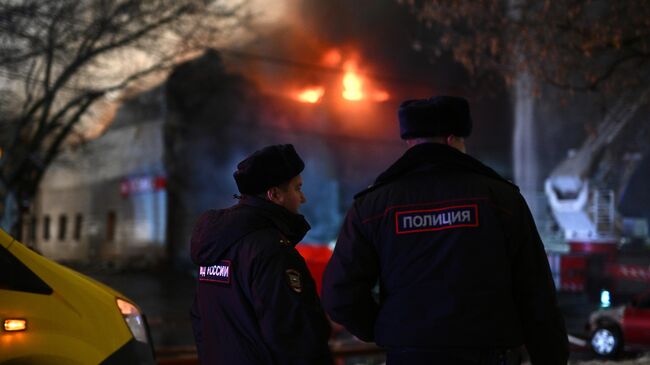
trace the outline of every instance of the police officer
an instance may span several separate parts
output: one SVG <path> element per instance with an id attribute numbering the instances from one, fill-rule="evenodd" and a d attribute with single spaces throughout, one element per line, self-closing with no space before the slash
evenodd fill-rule
<path id="1" fill-rule="evenodd" d="M 567 364 L 568 342 L 563 319 L 557 305 L 554 285 L 545 252 L 530 212 L 517 187 L 477 160 L 465 154 L 464 138 L 470 135 L 472 124 L 467 101 L 460 97 L 438 96 L 428 99 L 404 101 L 399 108 L 400 131 L 409 148 L 397 161 L 378 177 L 372 186 L 356 195 L 343 224 L 333 256 L 325 271 L 322 292 L 323 304 L 330 317 L 364 341 L 374 341 L 387 350 L 387 364 L 501 364 L 518 363 L 516 348 L 524 344 L 534 365 Z M 378 297 L 372 293 L 378 286 Z"/>
<path id="2" fill-rule="evenodd" d="M 328 344 L 330 325 L 321 307 L 314 282 L 303 259 L 294 247 L 304 236 L 310 227 L 304 217 L 298 213 L 299 206 L 306 201 L 301 189 L 304 164 L 292 145 L 273 145 L 257 151 L 238 164 L 234 177 L 241 195 L 239 203 L 227 209 L 207 211 L 201 215 L 192 233 L 191 244 L 191 258 L 198 266 L 198 284 L 191 314 L 199 358 L 202 364 L 331 364 Z"/>

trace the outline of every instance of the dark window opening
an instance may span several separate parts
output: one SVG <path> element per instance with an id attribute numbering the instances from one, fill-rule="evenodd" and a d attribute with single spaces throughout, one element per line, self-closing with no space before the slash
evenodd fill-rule
<path id="1" fill-rule="evenodd" d="M 36 242 L 37 234 L 37 220 L 36 216 L 32 216 L 30 221 L 29 232 L 29 239 L 32 244 Z"/>
<path id="2" fill-rule="evenodd" d="M 43 221 L 43 239 L 47 241 L 48 240 L 50 239 L 50 217 L 49 215 L 45 215 Z"/>
<path id="3" fill-rule="evenodd" d="M 82 214 L 77 214 L 75 217 L 74 235 L 74 239 L 78 241 L 81 239 L 82 226 L 83 222 L 83 218 Z"/>
<path id="4" fill-rule="evenodd" d="M 59 216 L 58 238 L 60 240 L 65 240 L 66 236 L 67 224 L 67 216 L 63 214 Z"/>

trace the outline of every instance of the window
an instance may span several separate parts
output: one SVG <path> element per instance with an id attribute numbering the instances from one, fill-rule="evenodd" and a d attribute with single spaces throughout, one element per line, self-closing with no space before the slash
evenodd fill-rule
<path id="1" fill-rule="evenodd" d="M 83 221 L 83 217 L 82 214 L 78 213 L 75 217 L 74 234 L 74 239 L 78 241 L 81 239 L 81 234 Z"/>
<path id="2" fill-rule="evenodd" d="M 106 237 L 107 241 L 114 241 L 115 236 L 116 224 L 116 215 L 114 211 L 109 211 L 107 216 Z"/>
<path id="3" fill-rule="evenodd" d="M 29 232 L 29 240 L 32 244 L 36 242 L 37 232 L 37 220 L 36 216 L 32 216 L 31 218 Z"/>
<path id="4" fill-rule="evenodd" d="M 47 241 L 50 237 L 50 217 L 49 215 L 45 215 L 43 221 L 43 239 Z"/>
<path id="5" fill-rule="evenodd" d="M 0 247 L 0 290 L 9 290 L 20 291 L 39 294 L 52 294 L 52 289 L 20 261 L 1 245 Z"/>
<path id="6" fill-rule="evenodd" d="M 66 236 L 67 222 L 67 216 L 63 214 L 62 213 L 59 217 L 58 237 L 58 239 L 62 241 L 65 240 Z"/>

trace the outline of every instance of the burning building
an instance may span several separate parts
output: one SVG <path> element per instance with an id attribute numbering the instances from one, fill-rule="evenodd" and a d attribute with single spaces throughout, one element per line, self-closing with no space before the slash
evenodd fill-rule
<path id="1" fill-rule="evenodd" d="M 492 90 L 487 97 L 480 97 L 482 90 L 474 90 L 459 66 L 447 61 L 432 65 L 424 54 L 415 52 L 403 33 L 407 17 L 398 4 L 375 9 L 357 23 L 352 21 L 356 15 L 339 13 L 339 21 L 326 25 L 319 13 L 338 12 L 323 5 L 304 2 L 292 24 L 273 28 L 261 44 L 253 42 L 242 48 L 208 52 L 177 67 L 164 84 L 124 103 L 110 128 L 98 139 L 65 154 L 55 162 L 43 181 L 32 216 L 26 218 L 25 237 L 47 255 L 59 259 L 107 259 L 142 256 L 169 257 L 182 266 L 189 262 L 187 250 L 191 226 L 204 209 L 233 205 L 232 195 L 237 192 L 232 176 L 237 162 L 256 149 L 273 143 L 292 143 L 305 160 L 304 187 L 308 202 L 301 208 L 313 227 L 305 241 L 328 243 L 336 238 L 340 221 L 354 194 L 372 182 L 375 177 L 403 152 L 404 147 L 398 136 L 396 110 L 402 100 L 438 94 L 464 95 L 470 99 L 476 126 L 469 148 L 470 152 L 506 176 L 512 176 L 509 167 L 509 105 L 504 89 Z M 403 19 L 389 24 L 379 21 L 382 14 L 398 12 Z"/>
<path id="2" fill-rule="evenodd" d="M 374 91 L 367 96 L 364 91 L 362 78 L 343 72 L 338 77 L 333 75 L 331 84 L 307 85 L 302 89 L 289 85 L 284 92 L 264 93 L 246 78 L 228 73 L 216 52 L 209 51 L 204 56 L 181 66 L 172 73 L 167 84 L 168 113 L 165 128 L 166 144 L 166 162 L 170 192 L 169 221 L 182 223 L 168 226 L 171 254 L 179 263 L 187 259 L 187 238 L 198 213 L 210 208 L 227 206 L 235 203 L 231 196 L 237 192 L 232 176 L 236 163 L 253 151 L 265 145 L 280 143 L 292 143 L 307 163 L 303 176 L 307 204 L 301 209 L 313 226 L 305 240 L 320 243 L 328 243 L 336 238 L 342 214 L 350 197 L 370 182 L 370 177 L 401 153 L 401 145 L 395 135 L 394 106 L 383 105 L 385 99 L 377 100 Z M 333 86 L 337 77 L 340 81 L 340 87 Z"/>
<path id="3" fill-rule="evenodd" d="M 26 218 L 25 235 L 27 241 L 48 256 L 61 260 L 126 261 L 146 256 L 155 261 L 163 256 L 165 241 L 169 242 L 169 254 L 179 262 L 186 262 L 189 232 L 198 214 L 207 209 L 233 204 L 232 195 L 237 192 L 232 176 L 236 163 L 255 149 L 273 143 L 293 143 L 306 161 L 307 166 L 303 174 L 308 202 L 302 210 L 314 227 L 305 240 L 327 244 L 335 238 L 348 197 L 369 183 L 373 175 L 401 152 L 402 147 L 395 135 L 397 125 L 393 122 L 394 105 L 380 105 L 387 100 L 387 91 L 373 91 L 365 95 L 362 78 L 348 70 L 341 74 L 340 99 L 325 94 L 325 87 L 319 97 L 312 100 L 308 90 L 291 90 L 282 95 L 264 94 L 251 80 L 228 71 L 217 52 L 209 51 L 201 57 L 179 66 L 171 75 L 164 88 L 159 87 L 127 101 L 119 110 L 112 124 L 100 138 L 66 152 L 53 164 L 43 181 L 31 216 Z M 357 105 L 341 106 L 341 99 Z M 372 104 L 363 104 L 367 97 Z"/>

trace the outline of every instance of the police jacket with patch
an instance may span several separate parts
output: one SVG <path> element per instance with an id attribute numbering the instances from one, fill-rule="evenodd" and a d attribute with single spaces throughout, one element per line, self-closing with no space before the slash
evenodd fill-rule
<path id="1" fill-rule="evenodd" d="M 196 294 L 191 313 L 194 334 L 201 364 L 331 364 L 328 344 L 330 326 L 321 307 L 314 283 L 303 259 L 294 247 L 310 228 L 304 218 L 268 201 L 244 195 L 239 204 L 227 209 L 206 211 L 199 219 L 194 228 L 191 240 L 191 253 L 193 261 L 200 267 Z"/>
<path id="2" fill-rule="evenodd" d="M 331 318 L 365 341 L 373 341 L 389 350 L 504 349 L 525 345 L 534 364 L 566 364 L 568 356 L 567 336 L 563 319 L 557 305 L 554 285 L 544 248 L 527 205 L 515 186 L 475 159 L 447 145 L 428 143 L 414 146 L 376 180 L 374 185 L 357 195 L 341 230 L 336 247 L 324 275 L 322 293 L 323 305 Z M 371 293 L 378 282 L 378 303 Z"/>

